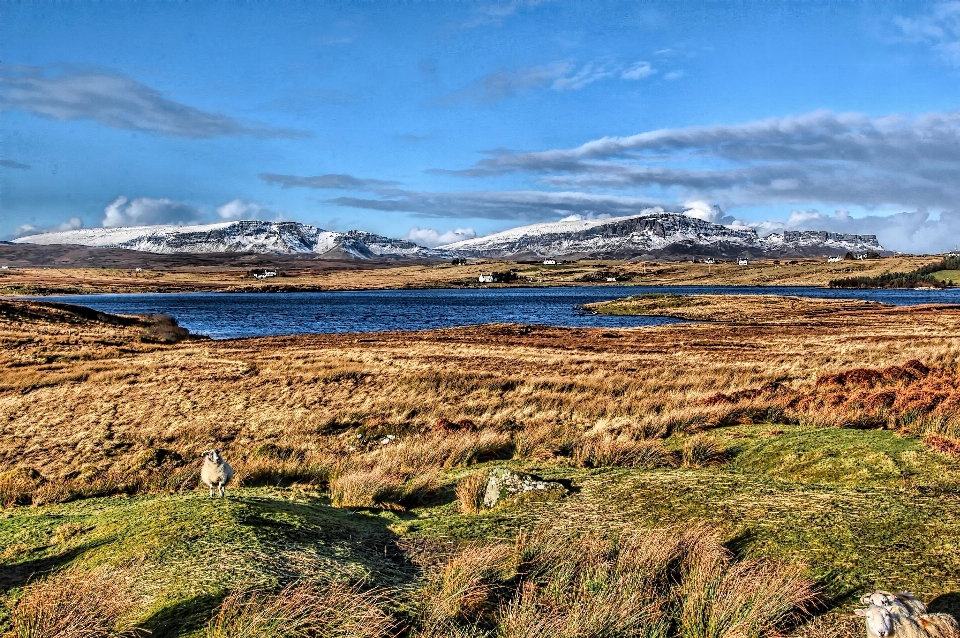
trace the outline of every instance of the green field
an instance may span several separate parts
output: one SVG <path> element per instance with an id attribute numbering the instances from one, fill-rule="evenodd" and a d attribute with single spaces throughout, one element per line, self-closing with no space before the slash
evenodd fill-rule
<path id="1" fill-rule="evenodd" d="M 943 270 L 933 273 L 933 277 L 940 281 L 951 281 L 955 283 L 960 282 L 960 270 Z"/>

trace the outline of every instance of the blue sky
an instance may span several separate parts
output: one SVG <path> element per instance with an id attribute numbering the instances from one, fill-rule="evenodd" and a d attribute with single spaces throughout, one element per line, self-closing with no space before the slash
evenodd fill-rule
<path id="1" fill-rule="evenodd" d="M 631 214 L 652 205 L 768 232 L 786 227 L 878 234 L 889 248 L 916 252 L 952 249 L 960 240 L 960 3 L 570 2 L 174 2 L 3 3 L 0 12 L 0 237 L 64 228 L 247 219 L 296 220 L 338 231 L 356 228 L 430 244 L 563 217 Z"/>

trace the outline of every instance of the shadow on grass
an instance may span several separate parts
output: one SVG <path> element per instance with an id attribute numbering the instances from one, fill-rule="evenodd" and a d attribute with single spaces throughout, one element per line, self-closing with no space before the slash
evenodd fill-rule
<path id="1" fill-rule="evenodd" d="M 158 611 L 139 624 L 139 628 L 145 631 L 150 638 L 174 638 L 199 631 L 205 626 L 216 608 L 226 596 L 225 592 L 221 594 L 202 594 L 181 601 Z"/>
<path id="2" fill-rule="evenodd" d="M 928 606 L 928 610 L 932 613 L 944 613 L 952 615 L 960 622 L 960 592 L 949 592 L 941 595 L 932 600 Z"/>
<path id="3" fill-rule="evenodd" d="M 59 569 L 66 566 L 89 550 L 106 544 L 110 540 L 102 540 L 97 542 L 81 545 L 53 555 L 4 566 L 0 567 L 0 593 L 4 593 L 13 588 L 24 586 L 36 577 Z"/>

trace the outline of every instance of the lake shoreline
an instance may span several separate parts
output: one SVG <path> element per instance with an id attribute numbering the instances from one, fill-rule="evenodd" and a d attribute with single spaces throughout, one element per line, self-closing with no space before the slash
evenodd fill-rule
<path id="1" fill-rule="evenodd" d="M 192 333 L 219 339 L 279 335 L 413 331 L 492 324 L 545 325 L 567 328 L 597 328 L 612 329 L 644 327 L 691 319 L 675 318 L 656 312 L 648 314 L 596 314 L 589 305 L 631 297 L 708 295 L 874 301 L 900 306 L 960 303 L 960 291 L 866 290 L 842 290 L 814 287 L 676 286 L 598 286 L 562 286 L 443 289 L 409 289 L 263 293 L 255 295 L 243 292 L 133 293 L 10 298 L 83 305 L 101 312 L 124 315 L 169 314 Z"/>

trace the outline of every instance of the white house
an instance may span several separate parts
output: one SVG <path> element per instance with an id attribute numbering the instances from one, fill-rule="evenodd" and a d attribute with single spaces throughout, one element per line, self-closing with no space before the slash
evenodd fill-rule
<path id="1" fill-rule="evenodd" d="M 842 262 L 843 258 L 840 256 L 832 256 L 827 259 L 828 263 L 838 263 Z"/>
<path id="2" fill-rule="evenodd" d="M 714 259 L 712 258 L 706 258 L 703 263 L 710 265 L 712 265 L 716 263 Z"/>
<path id="3" fill-rule="evenodd" d="M 478 280 L 481 283 L 494 283 L 495 279 L 493 274 L 480 274 Z"/>
<path id="4" fill-rule="evenodd" d="M 556 259 L 547 259 L 543 261 L 544 266 L 545 265 L 557 265 L 557 263 L 558 263 Z"/>
<path id="5" fill-rule="evenodd" d="M 615 282 L 617 281 L 616 277 L 607 277 L 606 280 L 608 282 Z"/>
<path id="6" fill-rule="evenodd" d="M 746 258 L 738 258 L 738 265 L 749 265 L 750 261 Z"/>

